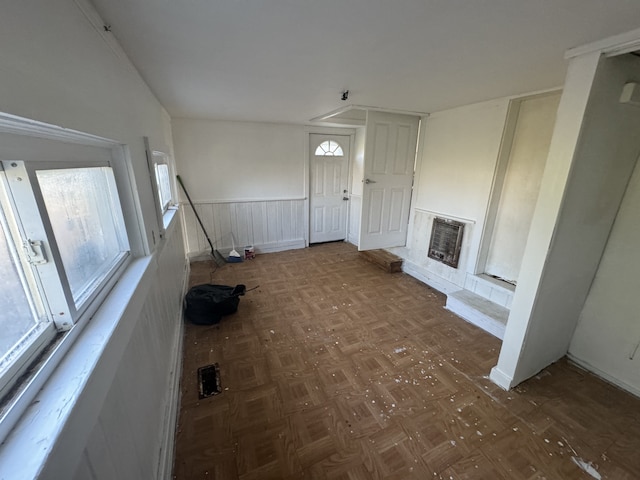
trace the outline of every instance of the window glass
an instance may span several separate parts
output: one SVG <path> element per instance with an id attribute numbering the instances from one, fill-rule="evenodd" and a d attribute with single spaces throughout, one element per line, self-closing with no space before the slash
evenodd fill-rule
<path id="1" fill-rule="evenodd" d="M 90 167 L 35 171 L 38 181 L 75 304 L 79 307 L 100 284 L 103 279 L 129 250 L 122 214 L 118 201 L 112 169 L 108 167 Z"/>
<path id="2" fill-rule="evenodd" d="M 58 141 L 60 129 L 52 127 L 43 133 L 42 138 L 20 133 L 6 133 L 0 127 L 0 401 L 22 377 L 34 360 L 57 338 L 61 339 L 80 322 L 89 321 L 120 277 L 131 259 L 129 243 L 116 181 L 128 182 L 125 151 L 119 145 L 105 146 L 103 141 L 77 133 L 62 135 L 67 141 Z M 129 211 L 136 207 L 128 202 Z"/>
<path id="3" fill-rule="evenodd" d="M 39 319 L 34 307 L 33 301 L 26 285 L 25 277 L 18 260 L 16 250 L 8 233 L 5 218 L 2 210 L 0 210 L 0 272 L 3 272 L 0 276 L 0 307 L 0 375 L 4 372 L 24 346 L 29 343 L 29 339 L 44 327 L 44 323 L 49 323 L 46 318 Z"/>
<path id="4" fill-rule="evenodd" d="M 169 169 L 168 164 L 159 163 L 155 164 L 155 170 L 156 180 L 158 188 L 158 195 L 163 214 L 166 211 L 170 204 L 172 196 L 171 193 L 171 188 L 169 176 Z"/>
<path id="5" fill-rule="evenodd" d="M 341 147 L 338 143 L 334 141 L 329 140 L 323 142 L 316 148 L 315 155 L 318 156 L 342 156 L 344 155 L 343 151 Z"/>

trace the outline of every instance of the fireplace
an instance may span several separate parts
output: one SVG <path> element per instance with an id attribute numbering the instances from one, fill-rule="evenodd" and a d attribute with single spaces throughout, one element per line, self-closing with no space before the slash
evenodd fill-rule
<path id="1" fill-rule="evenodd" d="M 430 242 L 428 252 L 428 257 L 438 261 L 454 268 L 458 267 L 461 246 L 464 228 L 464 223 L 440 217 L 434 218 Z"/>

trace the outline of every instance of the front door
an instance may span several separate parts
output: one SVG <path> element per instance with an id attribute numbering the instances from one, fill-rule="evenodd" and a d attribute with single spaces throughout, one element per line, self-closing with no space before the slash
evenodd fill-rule
<path id="1" fill-rule="evenodd" d="M 346 239 L 346 232 L 348 205 L 348 186 L 349 136 L 310 134 L 310 243 L 316 243 L 340 240 Z"/>
<path id="2" fill-rule="evenodd" d="M 366 250 L 399 246 L 404 246 L 406 242 L 419 124 L 419 117 L 413 116 L 372 111 L 368 111 L 367 115 L 364 163 L 364 179 L 359 246 L 359 250 Z"/>

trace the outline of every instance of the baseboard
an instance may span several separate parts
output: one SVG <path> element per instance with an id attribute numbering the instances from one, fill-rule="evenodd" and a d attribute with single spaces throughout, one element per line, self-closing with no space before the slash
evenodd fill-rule
<path id="1" fill-rule="evenodd" d="M 568 360 L 587 371 L 592 373 L 607 382 L 640 398 L 640 389 L 616 378 L 587 362 L 576 357 L 569 353 L 566 354 Z"/>
<path id="2" fill-rule="evenodd" d="M 211 260 L 211 252 L 212 251 L 208 250 L 207 251 L 195 252 L 189 252 L 187 255 L 188 260 L 191 261 L 202 261 Z"/>
<path id="3" fill-rule="evenodd" d="M 304 238 L 280 242 L 272 242 L 270 243 L 253 245 L 256 254 L 273 253 L 289 250 L 306 248 L 306 243 Z M 206 260 L 211 259 L 211 250 L 203 250 L 205 251 L 192 252 L 188 252 L 187 256 L 190 261 Z M 243 252 L 243 247 L 236 247 L 236 249 L 241 255 Z M 230 249 L 230 246 L 219 249 L 221 250 Z"/>
<path id="4" fill-rule="evenodd" d="M 276 242 L 265 244 L 258 245 L 254 245 L 254 247 L 256 254 L 268 253 L 272 253 L 289 250 L 296 249 L 301 249 L 306 247 L 305 240 L 302 238 L 294 240 L 282 242 Z"/>
<path id="5" fill-rule="evenodd" d="M 501 388 L 507 391 L 511 389 L 513 385 L 513 378 L 512 378 L 505 374 L 496 366 L 492 368 L 489 376 L 490 380 Z"/>
<path id="6" fill-rule="evenodd" d="M 454 284 L 440 277 L 429 272 L 423 267 L 407 259 L 404 259 L 402 269 L 406 273 L 410 275 L 442 293 L 449 294 L 464 288 Z"/>
<path id="7" fill-rule="evenodd" d="M 566 356 L 569 361 L 579 367 L 595 375 L 608 383 L 628 392 L 633 395 L 640 397 L 640 389 L 616 378 L 615 378 L 589 363 L 574 356 L 567 352 Z M 530 376 L 524 379 L 517 381 L 505 374 L 496 366 L 492 368 L 489 378 L 497 385 L 505 390 L 509 390 L 523 381 L 536 375 L 536 374 Z"/>

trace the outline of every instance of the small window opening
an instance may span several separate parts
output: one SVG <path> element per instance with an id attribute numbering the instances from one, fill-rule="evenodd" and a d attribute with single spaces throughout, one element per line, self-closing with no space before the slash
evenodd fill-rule
<path id="1" fill-rule="evenodd" d="M 336 141 L 328 140 L 323 142 L 316 148 L 315 153 L 316 156 L 344 156 L 343 150 L 340 145 Z"/>

